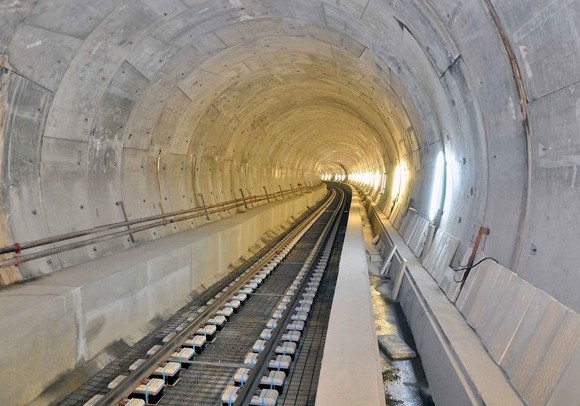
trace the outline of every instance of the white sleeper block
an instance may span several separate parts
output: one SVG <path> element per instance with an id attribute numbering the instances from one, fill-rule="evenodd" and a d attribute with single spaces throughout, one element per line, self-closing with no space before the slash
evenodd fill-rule
<path id="1" fill-rule="evenodd" d="M 209 343 L 213 341 L 215 337 L 217 332 L 217 328 L 215 325 L 209 324 L 205 326 L 204 327 L 197 330 L 196 335 L 204 335 Z"/>
<path id="2" fill-rule="evenodd" d="M 292 315 L 291 318 L 292 321 L 306 321 L 308 318 L 309 314 L 306 312 L 297 312 Z"/>
<path id="3" fill-rule="evenodd" d="M 284 342 L 280 344 L 282 345 L 277 346 L 274 352 L 278 355 L 287 355 L 293 357 L 296 351 L 297 345 L 295 342 Z"/>
<path id="4" fill-rule="evenodd" d="M 301 336 L 301 332 L 299 331 L 288 331 L 288 332 L 282 335 L 282 341 L 287 341 L 296 342 L 300 341 Z"/>
<path id="5" fill-rule="evenodd" d="M 130 396 L 130 398 L 135 398 L 144 400 L 146 404 L 157 404 L 163 396 L 165 384 L 163 380 L 156 378 L 146 380 L 139 385 L 133 392 Z"/>
<path id="6" fill-rule="evenodd" d="M 252 348 L 252 351 L 258 353 L 262 353 L 264 350 L 266 345 L 266 341 L 260 339 L 255 342 Z"/>
<path id="7" fill-rule="evenodd" d="M 296 320 L 288 324 L 286 328 L 291 331 L 303 331 L 305 325 L 304 321 Z"/>
<path id="8" fill-rule="evenodd" d="M 307 305 L 301 305 L 295 308 L 296 313 L 297 312 L 304 312 L 308 314 L 311 310 L 311 306 Z"/>
<path id="9" fill-rule="evenodd" d="M 155 345 L 149 349 L 146 354 L 149 358 L 150 357 L 159 351 L 162 347 L 161 345 Z"/>
<path id="10" fill-rule="evenodd" d="M 192 361 L 195 351 L 191 348 L 183 348 L 179 351 L 177 351 L 172 354 L 171 358 L 174 362 L 178 362 L 180 363 L 182 368 L 187 369 L 192 365 L 188 362 Z"/>
<path id="11" fill-rule="evenodd" d="M 261 378 L 259 386 L 262 389 L 274 389 L 281 393 L 283 389 L 286 376 L 285 372 L 281 371 L 270 371 L 268 375 Z"/>
<path id="12" fill-rule="evenodd" d="M 129 366 L 129 371 L 134 371 L 140 367 L 145 361 L 145 359 L 139 359 L 134 362 L 134 363 Z"/>
<path id="13" fill-rule="evenodd" d="M 217 312 L 218 317 L 219 316 L 223 316 L 226 320 L 227 321 L 229 321 L 232 316 L 234 312 L 234 310 L 232 307 L 228 307 L 226 306 Z"/>
<path id="14" fill-rule="evenodd" d="M 180 364 L 176 362 L 168 362 L 167 364 L 161 365 L 152 373 L 152 377 L 163 379 L 166 385 L 170 386 L 174 386 L 178 382 L 181 368 Z"/>
<path id="15" fill-rule="evenodd" d="M 166 343 L 173 339 L 177 334 L 176 332 L 171 332 L 165 336 L 162 340 L 163 343 Z"/>
<path id="16" fill-rule="evenodd" d="M 248 368 L 238 368 L 238 369 L 234 375 L 234 381 L 236 386 L 243 386 L 247 380 L 249 375 L 250 369 Z"/>
<path id="17" fill-rule="evenodd" d="M 213 325 L 216 327 L 217 331 L 221 331 L 226 323 L 227 321 L 226 317 L 222 315 L 217 315 L 207 320 L 207 324 L 209 325 Z"/>
<path id="18" fill-rule="evenodd" d="M 262 389 L 258 395 L 253 397 L 251 401 L 250 400 L 250 405 L 255 406 L 275 406 L 278 399 L 278 391 L 273 390 L 269 389 Z"/>
<path id="19" fill-rule="evenodd" d="M 241 305 L 241 301 L 237 300 L 238 299 L 233 299 L 225 304 L 225 307 L 232 308 L 234 313 L 237 313 Z"/>
<path id="20" fill-rule="evenodd" d="M 206 336 L 202 335 L 195 335 L 195 336 L 185 341 L 183 345 L 187 347 L 189 347 L 193 348 L 196 354 L 201 354 L 205 348 L 207 343 L 207 339 Z"/>
<path id="21" fill-rule="evenodd" d="M 258 354 L 254 352 L 249 352 L 246 356 L 243 363 L 248 366 L 251 367 L 255 366 L 257 362 Z"/>
<path id="22" fill-rule="evenodd" d="M 113 389 L 118 386 L 121 382 L 127 378 L 127 376 L 125 375 L 119 375 L 110 382 L 107 386 L 108 389 Z"/>
<path id="23" fill-rule="evenodd" d="M 97 394 L 99 395 L 95 395 L 85 403 L 84 404 L 83 406 L 93 406 L 105 395 Z"/>
<path id="24" fill-rule="evenodd" d="M 292 359 L 290 356 L 286 355 L 277 355 L 275 359 L 270 360 L 269 365 L 268 363 L 268 368 L 274 370 L 288 370 L 290 366 Z"/>
<path id="25" fill-rule="evenodd" d="M 265 329 L 261 331 L 260 338 L 264 340 L 268 340 L 271 338 L 272 334 L 272 330 L 270 329 Z"/>

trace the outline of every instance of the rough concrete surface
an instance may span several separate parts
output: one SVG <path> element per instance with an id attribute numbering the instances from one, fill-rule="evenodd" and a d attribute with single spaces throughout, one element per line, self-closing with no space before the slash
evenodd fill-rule
<path id="1" fill-rule="evenodd" d="M 381 335 L 377 336 L 380 349 L 389 357 L 394 360 L 398 360 L 414 358 L 416 354 L 399 336 L 395 335 Z"/>
<path id="2" fill-rule="evenodd" d="M 433 221 L 458 244 L 455 255 L 449 254 L 452 267 L 468 252 L 481 225 L 491 230 L 481 249 L 518 277 L 482 281 L 481 293 L 503 292 L 500 300 L 485 296 L 483 308 L 465 303 L 469 322 L 479 333 L 494 360 L 502 364 L 518 350 L 504 350 L 521 318 L 522 325 L 546 326 L 557 340 L 562 329 L 537 315 L 528 319 L 530 306 L 564 307 L 577 315 L 580 311 L 580 274 L 577 270 L 577 248 L 580 237 L 580 201 L 578 197 L 580 68 L 580 0 L 426 0 L 16 0 L 0 2 L 0 108 L 1 160 L 0 241 L 8 245 L 110 223 L 207 205 L 319 183 L 321 178 L 346 179 L 364 188 L 394 227 L 399 227 L 410 204 L 426 220 L 433 206 L 441 212 Z M 136 233 L 136 242 L 120 237 L 32 261 L 1 271 L 3 285 L 51 273 L 204 225 L 204 218 Z M 457 293 L 446 264 L 437 270 L 438 280 L 453 301 Z M 549 395 L 524 388 L 528 373 L 517 373 L 517 387 L 541 402 Z M 445 156 L 445 177 L 437 180 L 435 168 L 439 152 Z M 503 318 L 494 317 L 499 306 L 512 306 L 515 311 Z M 444 182 L 445 197 L 432 199 L 435 183 Z M 421 232 L 409 239 L 416 254 L 421 248 Z M 216 244 L 241 244 L 234 237 L 225 235 Z M 556 302 L 553 306 L 536 297 L 543 294 Z M 193 283 L 206 281 L 204 274 L 192 276 Z M 525 343 L 529 336 L 516 334 L 512 339 Z M 544 346 L 542 338 L 531 342 L 533 349 Z M 212 215 L 211 221 L 236 214 Z M 232 259 L 225 254 L 220 267 Z M 488 332 L 498 328 L 497 340 Z M 98 318 L 90 323 L 98 331 Z"/>

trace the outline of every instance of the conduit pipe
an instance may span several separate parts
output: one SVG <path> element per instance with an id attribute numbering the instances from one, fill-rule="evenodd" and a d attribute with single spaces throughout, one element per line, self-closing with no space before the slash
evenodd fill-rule
<path id="1" fill-rule="evenodd" d="M 270 195 L 256 195 L 241 199 L 236 199 L 222 203 L 162 214 L 129 221 L 113 223 L 79 231 L 31 241 L 22 243 L 16 243 L 0 248 L 0 254 L 15 253 L 14 258 L 0 261 L 0 267 L 17 266 L 21 263 L 41 258 L 115 238 L 157 227 L 205 216 L 209 219 L 209 215 L 218 213 L 243 206 L 247 207 L 247 202 L 254 203 L 269 201 Z M 86 236 L 97 234 L 115 229 L 153 221 L 162 220 L 138 227 L 103 235 L 85 240 L 67 244 L 62 246 L 22 256 L 17 255 L 24 250 L 43 246 Z M 301 194 L 312 191 L 314 187 L 304 186 L 293 190 Z M 280 196 L 284 197 L 283 190 L 270 196 L 275 199 Z"/>

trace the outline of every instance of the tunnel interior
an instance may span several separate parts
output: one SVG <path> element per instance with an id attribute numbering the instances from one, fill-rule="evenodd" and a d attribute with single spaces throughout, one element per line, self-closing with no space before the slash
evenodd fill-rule
<path id="1" fill-rule="evenodd" d="M 494 229 L 486 248 L 503 263 L 513 265 L 526 211 L 527 144 L 518 92 L 505 48 L 485 5 L 445 7 L 379 2 L 263 2 L 259 1 L 179 2 L 130 2 L 121 6 L 106 1 L 89 7 L 79 2 L 41 2 L 37 5 L 19 3 L 4 11 L 4 72 L 5 114 L 4 183 L 5 241 L 24 241 L 125 220 L 117 202 L 123 202 L 128 220 L 202 205 L 240 198 L 240 191 L 253 195 L 336 177 L 368 185 L 388 214 L 406 209 L 411 198 L 417 211 L 429 217 L 437 155 L 442 151 L 446 164 L 442 228 L 461 239 L 464 251 L 483 223 Z M 130 246 L 131 242 L 122 239 L 78 250 L 22 267 L 23 277 L 44 273 Z M 183 224 L 139 235 L 142 240 L 154 239 L 193 225 Z M 464 37 L 457 32 L 475 16 L 481 17 L 476 36 Z M 477 44 L 485 42 L 485 55 Z"/>
<path id="2" fill-rule="evenodd" d="M 0 3 L 0 130 L 2 134 L 2 193 L 0 239 L 3 245 L 47 237 L 101 225 L 233 200 L 242 197 L 319 184 L 324 180 L 346 181 L 363 188 L 389 218 L 400 218 L 410 206 L 460 242 L 454 265 L 472 245 L 481 225 L 492 230 L 482 246 L 483 252 L 577 313 L 580 309 L 580 279 L 576 256 L 580 201 L 576 192 L 580 120 L 578 83 L 580 76 L 579 2 L 472 0 L 322 0 L 110 0 L 94 2 L 71 0 L 23 0 Z M 198 226 L 207 221 L 203 218 L 139 232 L 135 241 L 122 237 L 3 269 L 2 284 L 26 280 Z"/>

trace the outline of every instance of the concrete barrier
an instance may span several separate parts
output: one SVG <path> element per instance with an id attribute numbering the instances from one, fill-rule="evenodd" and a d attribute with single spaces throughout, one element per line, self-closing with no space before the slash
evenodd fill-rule
<path id="1" fill-rule="evenodd" d="M 540 289 L 527 282 L 511 270 L 490 260 L 483 262 L 472 270 L 454 305 L 457 292 L 452 297 L 441 282 L 442 270 L 448 268 L 450 257 L 437 266 L 432 258 L 442 259 L 445 246 L 450 245 L 449 253 L 455 251 L 452 237 L 441 233 L 443 240 L 435 241 L 421 266 L 396 230 L 372 203 L 367 202 L 375 231 L 380 234 L 386 248 L 395 245 L 400 255 L 408 260 L 409 271 L 403 281 L 400 297 L 403 310 L 411 327 L 436 403 L 448 405 L 482 404 L 520 405 L 553 405 L 576 404 L 578 397 L 577 381 L 580 368 L 580 315 Z M 484 253 L 479 253 L 477 260 L 484 258 Z M 469 250 L 465 255 L 464 263 L 470 255 Z"/>
<path id="2" fill-rule="evenodd" d="M 502 370 L 489 355 L 479 337 L 469 326 L 458 310 L 441 289 L 394 228 L 373 204 L 369 206 L 369 218 L 374 229 L 385 240 L 390 238 L 400 254 L 407 262 L 407 270 L 402 281 L 399 295 L 400 303 L 413 335 L 429 384 L 432 397 L 436 404 L 452 406 L 479 405 L 520 405 L 524 404 L 518 393 L 512 386 Z"/>
<path id="3" fill-rule="evenodd" d="M 385 405 L 385 397 L 381 374 L 380 357 L 375 328 L 375 317 L 373 311 L 362 226 L 361 212 L 362 202 L 354 190 L 339 267 L 339 272 L 333 299 L 318 386 L 316 404 L 321 406 L 332 405 Z"/>
<path id="4" fill-rule="evenodd" d="M 187 303 L 194 292 L 203 290 L 213 284 L 231 271 L 230 265 L 243 256 L 251 255 L 250 250 L 268 231 L 285 224 L 292 217 L 296 217 L 312 206 L 326 194 L 326 188 L 319 188 L 312 193 L 259 207 L 235 216 L 174 235 L 63 270 L 25 284 L 4 289 L 0 294 L 0 380 L 3 384 L 0 399 L 1 405 L 19 405 L 29 403 L 67 372 L 93 358 L 114 342 L 121 339 L 134 342 L 149 333 L 152 327 L 149 322 L 156 318 L 165 318 Z"/>

